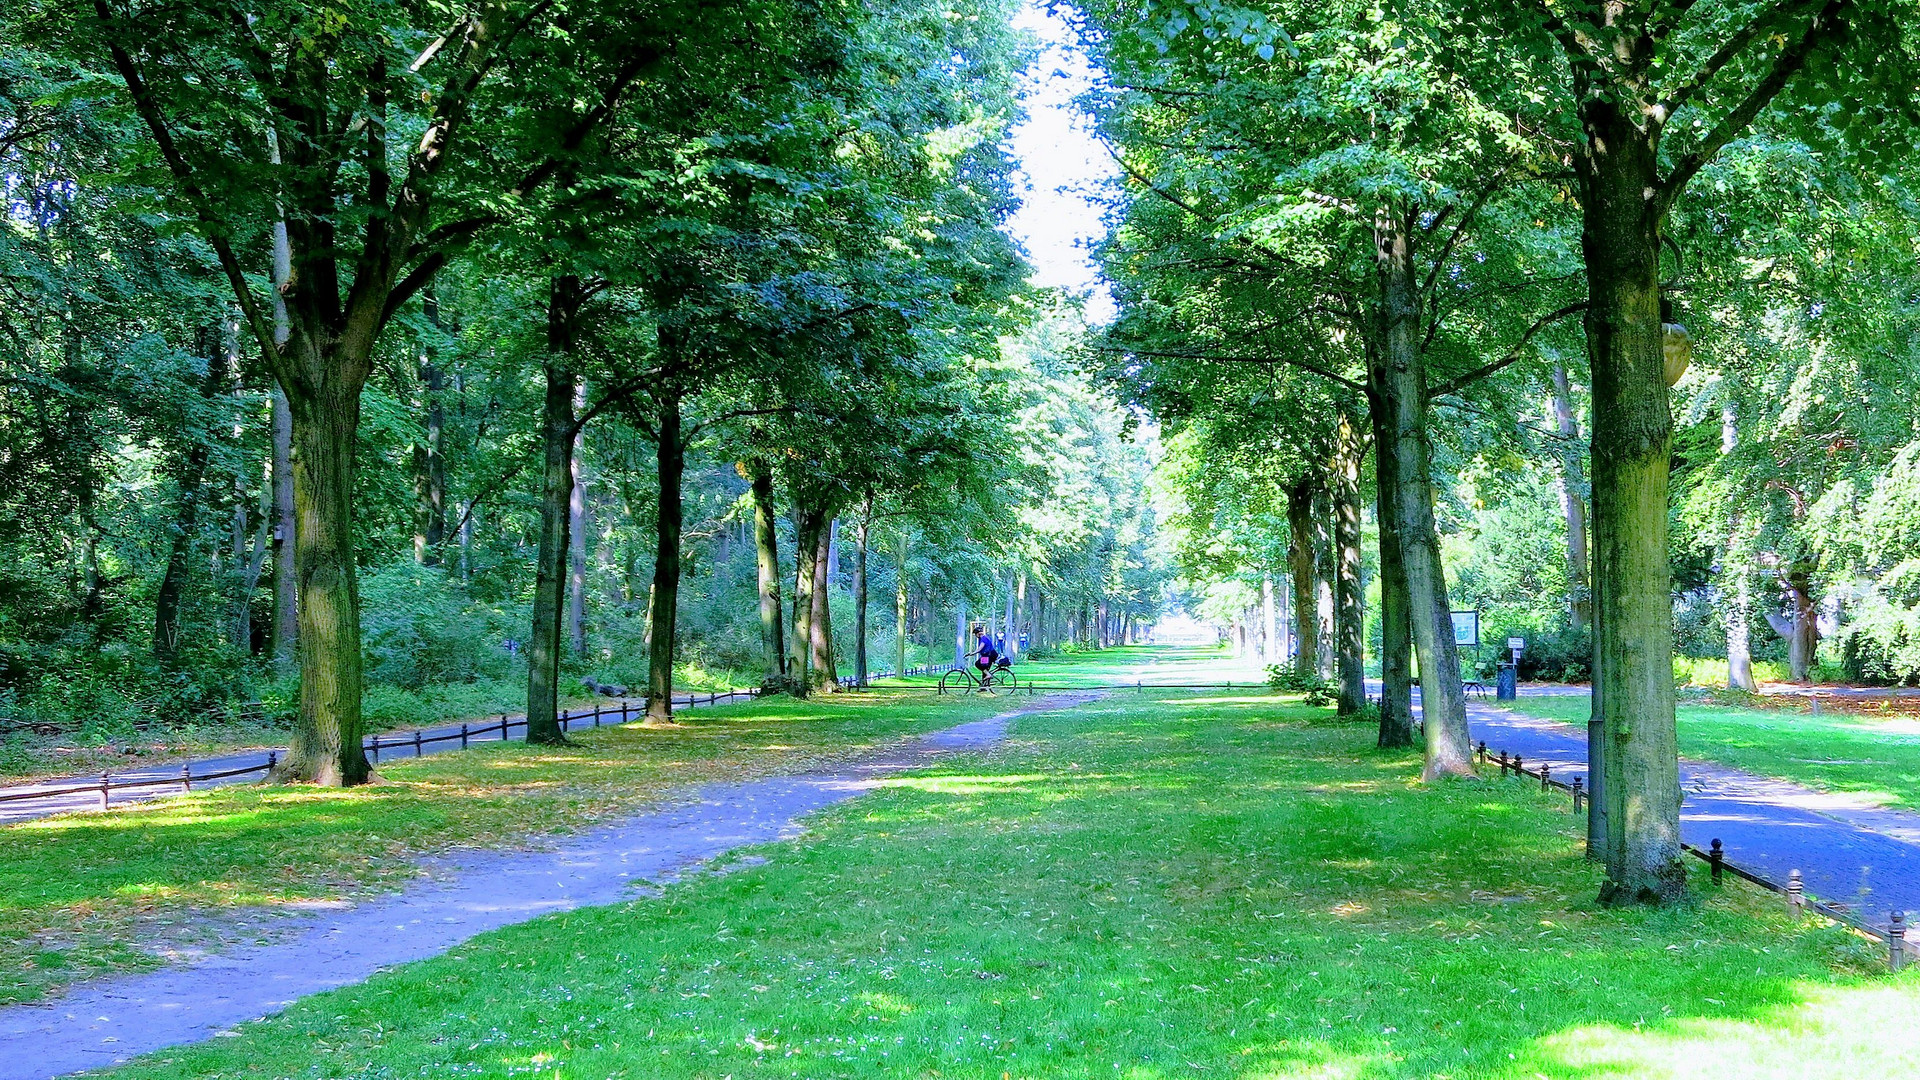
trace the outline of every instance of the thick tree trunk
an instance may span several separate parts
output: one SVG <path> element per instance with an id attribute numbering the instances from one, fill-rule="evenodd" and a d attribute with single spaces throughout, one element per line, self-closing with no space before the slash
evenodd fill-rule
<path id="1" fill-rule="evenodd" d="M 293 436 L 293 472 L 296 513 L 294 562 L 296 569 L 301 708 L 280 775 L 328 786 L 351 786 L 364 782 L 371 773 L 362 747 L 362 656 L 355 560 L 354 461 L 363 379 L 322 382 L 313 395 L 289 395 Z"/>
<path id="2" fill-rule="evenodd" d="M 1817 614 L 1812 592 L 1812 565 L 1805 560 L 1796 560 L 1787 567 L 1781 577 L 1789 612 L 1789 678 L 1795 683 L 1809 683 L 1818 641 Z"/>
<path id="3" fill-rule="evenodd" d="M 1376 516 L 1378 524 L 1382 631 L 1382 690 L 1377 745 L 1385 749 L 1413 746 L 1415 729 L 1411 702 L 1413 650 L 1410 621 L 1410 601 L 1405 574 L 1400 529 L 1396 517 L 1399 477 L 1390 412 L 1384 411 L 1370 393 L 1370 411 L 1374 436 L 1376 475 Z"/>
<path id="4" fill-rule="evenodd" d="M 864 689 L 868 684 L 868 563 L 872 502 L 869 498 L 863 507 L 857 530 L 857 549 L 853 580 L 855 607 L 855 642 L 854 675 L 856 685 Z"/>
<path id="5" fill-rule="evenodd" d="M 1286 489 L 1286 510 L 1289 527 L 1289 544 L 1288 553 L 1293 596 L 1292 605 L 1294 619 L 1295 669 L 1305 674 L 1317 669 L 1320 643 L 1314 550 L 1313 499 L 1315 487 L 1311 476 L 1302 476 Z"/>
<path id="6" fill-rule="evenodd" d="M 780 572 L 772 471 L 763 460 L 753 459 L 745 464 L 754 504 L 754 528 L 760 617 L 764 666 L 762 691 L 785 689 L 788 681 L 787 659 L 784 638 L 784 620 L 779 578 Z"/>
<path id="7" fill-rule="evenodd" d="M 586 592 L 587 541 L 590 524 L 581 473 L 581 453 L 584 441 L 584 427 L 576 427 L 573 443 L 569 455 L 571 479 L 568 503 L 567 626 L 568 643 L 574 657 L 586 657 L 587 651 L 585 606 Z M 574 405 L 578 413 L 586 410 L 585 387 L 577 387 Z"/>
<path id="8" fill-rule="evenodd" d="M 831 621 L 831 559 L 836 520 L 826 516 L 824 525 L 820 531 L 813 551 L 814 573 L 809 631 L 810 659 L 812 686 L 816 692 L 834 693 L 839 690 L 836 655 L 834 651 Z"/>
<path id="9" fill-rule="evenodd" d="M 1604 820 L 1606 880 L 1600 899 L 1608 904 L 1677 901 L 1686 891 L 1679 832 L 1679 790 L 1674 709 L 1672 609 L 1668 535 L 1668 490 L 1672 424 L 1665 373 L 1659 282 L 1657 201 L 1649 195 L 1661 188 L 1657 149 L 1625 109 L 1631 104 L 1595 94 L 1584 102 L 1581 115 L 1588 134 L 1586 153 L 1578 157 L 1583 189 L 1583 249 L 1590 293 L 1586 321 L 1593 394 L 1592 456 L 1595 662 L 1594 708 L 1601 734 L 1599 812 Z"/>
<path id="10" fill-rule="evenodd" d="M 1591 616 L 1591 592 L 1589 572 L 1588 531 L 1584 486 L 1583 447 L 1580 442 L 1578 425 L 1572 408 L 1568 375 L 1564 364 L 1556 363 L 1553 368 L 1553 407 L 1561 440 L 1559 457 L 1561 461 L 1560 494 L 1567 535 L 1568 584 L 1570 625 L 1577 630 L 1587 626 Z"/>
<path id="11" fill-rule="evenodd" d="M 1433 514 L 1426 377 L 1419 324 L 1420 310 L 1415 280 L 1413 243 L 1417 228 L 1410 216 L 1382 211 L 1376 218 L 1376 265 L 1379 290 L 1375 347 L 1370 352 L 1370 398 L 1383 409 L 1398 469 L 1393 516 L 1398 529 L 1409 604 L 1409 620 L 1421 674 L 1423 727 L 1425 734 L 1424 779 L 1474 775 L 1462 682 L 1452 628 L 1451 610 Z"/>
<path id="12" fill-rule="evenodd" d="M 167 562 L 156 595 L 152 646 L 155 657 L 166 667 L 176 663 L 181 631 L 181 607 L 188 570 L 188 562 L 197 533 L 203 482 L 210 455 L 211 430 L 190 430 L 184 433 L 191 442 L 182 457 L 177 482 L 179 499 L 170 533 Z M 202 400 L 210 403 L 226 390 L 228 351 L 221 347 L 218 329 L 205 327 L 199 335 L 199 352 L 207 359 L 207 372 L 202 389 Z"/>
<path id="13" fill-rule="evenodd" d="M 661 726 L 673 724 L 672 699 L 683 515 L 682 492 L 685 455 L 678 389 L 668 386 L 656 394 L 657 471 L 658 483 L 657 538 L 650 616 L 649 677 L 645 726 Z"/>
<path id="14" fill-rule="evenodd" d="M 1347 716 L 1361 711 L 1366 705 L 1364 658 L 1365 638 L 1364 587 L 1362 571 L 1359 474 L 1362 442 L 1345 414 L 1341 415 L 1333 454 L 1329 461 L 1329 495 L 1333 510 L 1333 548 L 1335 555 L 1335 635 L 1339 685 L 1338 713 Z"/>

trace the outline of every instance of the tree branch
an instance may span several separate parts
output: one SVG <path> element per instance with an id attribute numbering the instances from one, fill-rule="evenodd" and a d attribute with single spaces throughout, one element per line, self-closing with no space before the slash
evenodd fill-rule
<path id="1" fill-rule="evenodd" d="M 1500 359 L 1462 374 L 1428 391 L 1429 399 L 1455 393 L 1467 385 L 1493 374 L 1516 362 L 1521 356 L 1525 347 L 1536 334 L 1552 323 L 1569 315 L 1586 311 L 1587 306 L 1584 302 L 1566 306 L 1542 316 L 1531 325 L 1509 352 Z"/>
<path id="2" fill-rule="evenodd" d="M 1662 125 L 1710 82 L 1722 69 L 1742 52 L 1764 30 L 1797 9 L 1811 5 L 1819 0 L 1797 0 L 1797 2 L 1774 7 L 1761 13 L 1724 42 L 1720 48 L 1706 60 L 1694 75 L 1676 88 L 1656 109 L 1655 121 Z"/>
<path id="3" fill-rule="evenodd" d="M 1748 126 L 1805 64 L 1814 50 L 1841 31 L 1844 25 L 1840 17 L 1850 0 L 1830 0 L 1810 21 L 1804 33 L 1777 57 L 1771 69 L 1736 108 L 1722 119 L 1694 153 L 1679 161 L 1668 179 L 1660 186 L 1656 218 L 1662 217 L 1689 181 L 1729 142 Z"/>

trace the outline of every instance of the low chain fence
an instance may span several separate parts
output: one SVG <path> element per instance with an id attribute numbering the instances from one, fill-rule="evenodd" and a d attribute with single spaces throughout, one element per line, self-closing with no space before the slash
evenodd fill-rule
<path id="1" fill-rule="evenodd" d="M 1900 971 L 1916 958 L 1916 946 L 1905 939 L 1909 926 L 1904 910 L 1893 910 L 1885 926 L 1871 924 L 1845 909 L 1821 901 L 1806 894 L 1801 870 L 1791 869 L 1784 885 L 1757 871 L 1736 865 L 1727 859 L 1721 838 L 1713 838 L 1707 850 L 1683 842 L 1683 850 L 1708 864 L 1712 883 L 1719 886 L 1727 873 L 1782 897 L 1791 916 L 1797 920 L 1811 913 L 1824 917 L 1884 946 L 1891 971 Z M 1553 777 L 1550 762 L 1541 762 L 1537 768 L 1528 768 L 1519 754 L 1509 755 L 1506 751 L 1490 752 L 1484 740 L 1474 750 L 1479 764 L 1497 766 L 1500 775 L 1538 779 L 1542 791 L 1557 790 L 1569 793 L 1576 816 L 1586 808 L 1591 798 L 1582 776 L 1575 776 L 1570 784 Z"/>

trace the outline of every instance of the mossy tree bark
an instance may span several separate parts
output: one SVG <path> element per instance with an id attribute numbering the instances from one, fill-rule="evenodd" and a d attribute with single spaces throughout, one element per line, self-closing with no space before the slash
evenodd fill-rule
<path id="1" fill-rule="evenodd" d="M 1415 730 L 1411 703 L 1412 683 L 1412 649 L 1410 607 L 1396 507 L 1399 470 L 1390 415 L 1374 395 L 1369 393 L 1369 409 L 1374 438 L 1382 632 L 1382 691 L 1377 744 L 1384 749 L 1413 746 Z"/>

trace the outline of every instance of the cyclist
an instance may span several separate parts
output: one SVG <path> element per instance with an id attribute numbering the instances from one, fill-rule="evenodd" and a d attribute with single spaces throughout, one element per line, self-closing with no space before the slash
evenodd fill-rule
<path id="1" fill-rule="evenodd" d="M 1001 655 L 997 642 L 981 625 L 977 624 L 972 628 L 978 643 L 975 665 L 981 673 L 983 682 L 991 681 L 992 672 Z"/>

